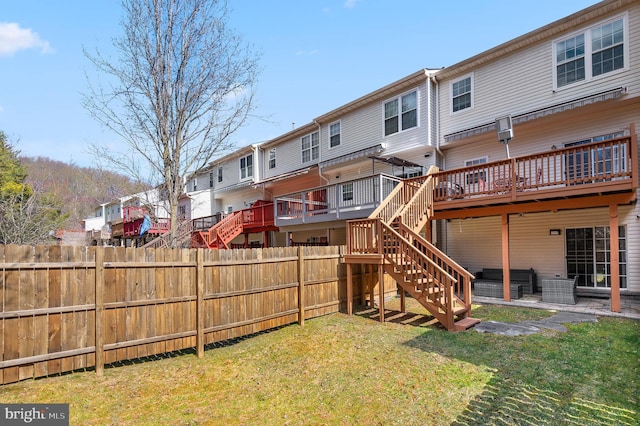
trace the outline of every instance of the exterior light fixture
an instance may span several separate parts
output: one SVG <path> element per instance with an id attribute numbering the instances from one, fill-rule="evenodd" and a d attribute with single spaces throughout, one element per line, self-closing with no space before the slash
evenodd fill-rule
<path id="1" fill-rule="evenodd" d="M 510 158 L 508 145 L 509 141 L 513 138 L 512 119 L 510 115 L 505 116 L 496 118 L 496 128 L 498 136 L 499 141 L 505 144 L 507 156 L 507 158 Z"/>
<path id="2" fill-rule="evenodd" d="M 557 236 L 561 235 L 561 230 L 559 229 L 550 229 L 549 231 L 549 235 L 552 236 Z"/>

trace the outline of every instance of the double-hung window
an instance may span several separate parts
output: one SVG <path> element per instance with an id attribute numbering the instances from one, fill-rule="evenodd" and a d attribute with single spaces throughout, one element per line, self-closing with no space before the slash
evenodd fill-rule
<path id="1" fill-rule="evenodd" d="M 253 175 L 253 155 L 251 154 L 244 157 L 240 158 L 240 180 L 251 178 Z"/>
<path id="2" fill-rule="evenodd" d="M 223 171 L 222 167 L 219 167 L 217 170 L 217 181 L 218 183 L 223 182 Z"/>
<path id="3" fill-rule="evenodd" d="M 269 160 L 268 158 L 269 169 L 274 169 L 276 166 L 276 148 L 272 148 L 269 152 Z"/>
<path id="4" fill-rule="evenodd" d="M 384 103 L 384 135 L 387 136 L 398 132 L 417 127 L 418 110 L 417 91 L 413 91 L 394 99 Z"/>
<path id="5" fill-rule="evenodd" d="M 214 174 L 215 173 L 211 172 L 209 174 L 209 187 L 212 188 L 213 188 L 214 184 Z"/>
<path id="6" fill-rule="evenodd" d="M 473 80 L 471 75 L 470 75 L 451 83 L 451 88 L 452 100 L 451 104 L 453 113 L 469 108 L 473 106 L 472 102 Z"/>
<path id="7" fill-rule="evenodd" d="M 625 44 L 627 29 L 627 18 L 625 16 L 615 18 L 604 23 L 600 23 L 582 32 L 554 42 L 554 59 L 555 87 L 558 88 L 582 81 L 587 81 L 598 76 L 621 69 L 625 69 L 625 59 L 627 46 Z"/>
<path id="8" fill-rule="evenodd" d="M 329 146 L 332 148 L 340 145 L 341 143 L 341 123 L 339 122 L 335 122 L 337 123 L 332 123 L 329 127 Z"/>
<path id="9" fill-rule="evenodd" d="M 309 135 L 307 135 L 301 138 L 302 158 L 303 163 L 319 159 L 319 134 L 320 133 L 316 132 Z"/>

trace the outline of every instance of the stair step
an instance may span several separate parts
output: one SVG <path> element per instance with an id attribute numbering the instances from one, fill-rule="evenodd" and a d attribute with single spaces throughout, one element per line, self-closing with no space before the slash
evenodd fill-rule
<path id="1" fill-rule="evenodd" d="M 468 317 L 467 317 L 463 319 L 455 322 L 454 325 L 454 331 L 463 331 L 468 329 L 476 325 L 476 324 L 480 323 L 480 319 Z"/>
<path id="2" fill-rule="evenodd" d="M 455 306 L 453 309 L 454 316 L 455 315 L 460 315 L 468 311 L 468 308 L 464 306 Z"/>

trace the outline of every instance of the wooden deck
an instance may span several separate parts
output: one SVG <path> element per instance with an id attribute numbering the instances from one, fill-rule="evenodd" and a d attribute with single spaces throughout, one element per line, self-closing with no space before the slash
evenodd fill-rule
<path id="1" fill-rule="evenodd" d="M 638 184 L 638 148 L 637 137 L 632 127 L 629 136 L 556 150 L 453 170 L 443 171 L 435 174 L 436 182 L 434 194 L 434 219 L 446 219 L 498 215 L 502 213 L 513 213 L 554 210 L 628 204 L 636 200 Z"/>

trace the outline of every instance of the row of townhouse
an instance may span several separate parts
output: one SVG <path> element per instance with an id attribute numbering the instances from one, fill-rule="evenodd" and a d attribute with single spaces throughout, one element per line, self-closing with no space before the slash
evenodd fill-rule
<path id="1" fill-rule="evenodd" d="M 96 207 L 93 216 L 85 219 L 83 225 L 88 238 L 91 245 L 98 245 L 107 244 L 128 246 L 138 242 L 139 238 L 135 238 L 139 233 L 139 228 L 145 215 L 149 216 L 153 225 L 153 229 L 147 239 L 169 231 L 169 217 L 167 201 L 159 189 L 152 189 L 131 195 L 120 197 Z"/>
<path id="2" fill-rule="evenodd" d="M 348 240 L 346 220 L 368 217 L 402 179 L 434 172 L 439 185 L 433 195 L 433 214 L 424 232 L 432 242 L 472 273 L 487 268 L 535 269 L 539 281 L 546 278 L 577 276 L 580 290 L 606 294 L 613 285 L 628 293 L 640 293 L 640 208 L 637 203 L 639 155 L 636 130 L 640 124 L 640 2 L 632 0 L 606 0 L 446 68 L 420 70 L 323 115 L 276 138 L 240 149 L 211 163 L 209 168 L 189 179 L 179 210 L 184 220 L 210 218 L 207 226 L 230 214 L 265 202 L 272 203 L 274 228 L 237 237 L 236 243 L 276 246 L 304 243 L 346 244 Z"/>

